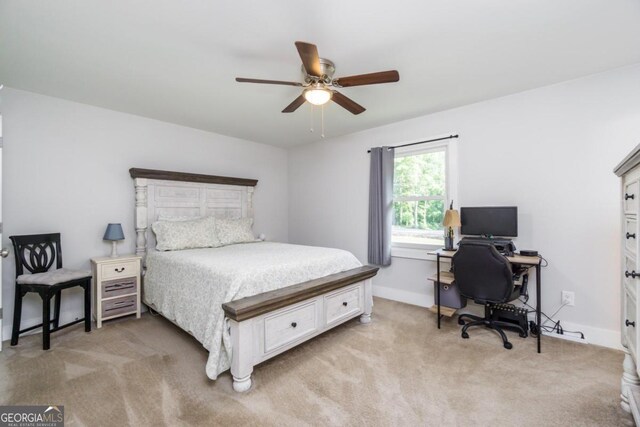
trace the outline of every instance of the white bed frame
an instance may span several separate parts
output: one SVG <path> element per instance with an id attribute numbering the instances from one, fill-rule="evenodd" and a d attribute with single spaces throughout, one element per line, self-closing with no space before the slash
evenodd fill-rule
<path id="1" fill-rule="evenodd" d="M 359 316 L 362 323 L 370 323 L 373 304 L 371 282 L 378 269 L 370 266 L 364 266 L 359 268 L 223 304 L 229 326 L 232 343 L 231 373 L 233 377 L 233 388 L 238 392 L 245 392 L 251 388 L 251 376 L 254 366 L 352 318 Z M 155 248 L 155 239 L 149 225 L 163 217 L 199 217 L 207 215 L 235 218 L 253 217 L 253 194 L 256 180 L 141 169 L 131 169 L 130 174 L 134 180 L 135 196 L 136 254 L 145 258 L 148 248 Z M 143 298 L 143 302 L 157 311 L 155 307 Z"/>

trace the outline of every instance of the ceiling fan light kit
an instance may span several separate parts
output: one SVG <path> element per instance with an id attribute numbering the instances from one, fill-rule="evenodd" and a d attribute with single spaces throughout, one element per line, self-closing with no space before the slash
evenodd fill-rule
<path id="1" fill-rule="evenodd" d="M 319 57 L 316 45 L 309 43 L 298 41 L 294 43 L 302 61 L 302 70 L 304 83 L 273 80 L 265 80 L 236 77 L 236 82 L 286 85 L 304 87 L 303 93 L 284 109 L 282 113 L 290 113 L 295 111 L 306 101 L 314 105 L 323 105 L 331 100 L 355 115 L 363 113 L 366 109 L 341 93 L 334 89 L 338 88 L 395 82 L 399 81 L 399 72 L 394 70 L 336 78 L 334 80 L 335 65 L 332 61 Z"/>
<path id="2" fill-rule="evenodd" d="M 318 83 L 307 89 L 303 92 L 304 97 L 306 101 L 314 105 L 319 106 L 323 105 L 330 101 L 333 95 L 331 91 L 325 88 L 323 84 Z"/>

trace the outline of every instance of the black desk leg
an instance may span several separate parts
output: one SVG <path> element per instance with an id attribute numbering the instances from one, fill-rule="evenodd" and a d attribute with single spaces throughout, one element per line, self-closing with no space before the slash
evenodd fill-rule
<path id="1" fill-rule="evenodd" d="M 538 329 L 537 338 L 537 352 L 541 354 L 541 337 L 542 333 L 541 326 L 541 266 L 539 262 L 536 266 L 536 320 Z"/>
<path id="2" fill-rule="evenodd" d="M 437 254 L 437 280 L 435 288 L 436 288 L 436 293 L 437 315 L 437 326 L 439 330 L 441 326 L 440 298 L 440 254 Z"/>

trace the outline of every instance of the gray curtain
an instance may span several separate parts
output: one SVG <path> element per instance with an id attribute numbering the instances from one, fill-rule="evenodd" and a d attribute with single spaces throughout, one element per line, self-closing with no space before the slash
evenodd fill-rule
<path id="1" fill-rule="evenodd" d="M 372 148 L 370 155 L 369 222 L 368 249 L 368 260 L 370 264 L 386 266 L 391 265 L 391 239 L 393 215 L 393 184 L 394 162 L 394 150 L 385 146 Z"/>

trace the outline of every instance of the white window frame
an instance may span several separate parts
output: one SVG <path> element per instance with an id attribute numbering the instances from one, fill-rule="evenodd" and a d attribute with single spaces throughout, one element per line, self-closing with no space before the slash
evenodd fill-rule
<path id="1" fill-rule="evenodd" d="M 445 193 L 444 198 L 445 210 L 451 200 L 457 201 L 457 141 L 453 139 L 448 140 L 409 147 L 395 148 L 395 157 L 402 157 L 427 153 L 437 151 L 441 151 L 444 147 L 445 155 Z M 391 253 L 392 257 L 420 259 L 427 260 L 435 259 L 436 258 L 428 254 L 429 251 L 435 250 L 443 247 L 443 245 L 402 243 L 394 242 L 392 237 L 392 246 Z M 401 199 L 405 201 L 422 200 L 442 200 L 442 196 L 422 196 L 414 197 L 408 196 Z M 430 139 L 435 139 L 439 137 L 431 137 Z"/>

